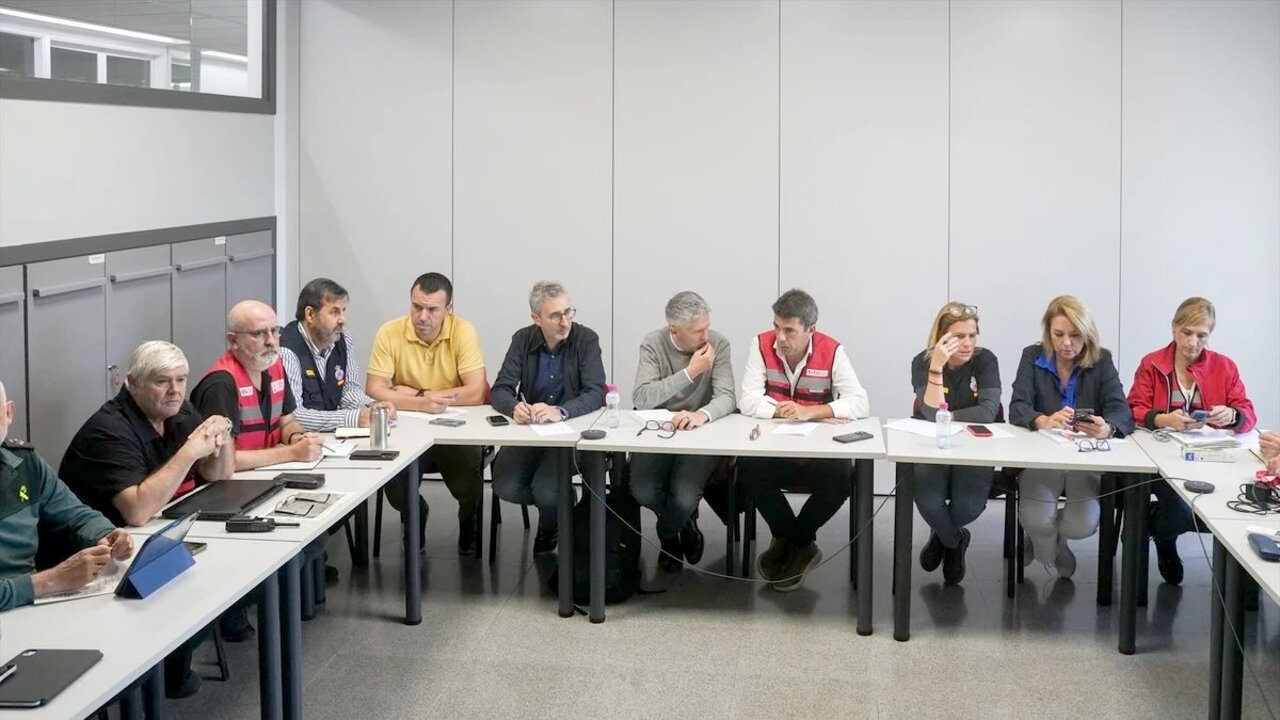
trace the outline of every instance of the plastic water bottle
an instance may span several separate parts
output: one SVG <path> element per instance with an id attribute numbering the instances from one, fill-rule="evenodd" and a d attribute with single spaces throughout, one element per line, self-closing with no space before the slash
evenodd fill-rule
<path id="1" fill-rule="evenodd" d="M 605 398 L 606 408 L 604 422 L 605 427 L 610 428 L 618 428 L 620 424 L 620 397 L 617 386 L 613 384 L 607 384 Z"/>
<path id="2" fill-rule="evenodd" d="M 951 429 L 952 413 L 949 411 L 947 402 L 943 401 L 939 406 L 936 416 L 935 422 L 936 436 L 936 448 L 944 450 L 951 449 Z"/>

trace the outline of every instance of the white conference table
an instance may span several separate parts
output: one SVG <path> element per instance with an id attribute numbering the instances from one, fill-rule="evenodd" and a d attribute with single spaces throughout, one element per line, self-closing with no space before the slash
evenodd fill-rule
<path id="1" fill-rule="evenodd" d="M 1210 717 L 1240 718 L 1243 676 L 1243 654 L 1240 644 L 1244 619 L 1245 573 L 1249 575 L 1271 599 L 1280 605 L 1280 563 L 1265 562 L 1253 551 L 1247 540 L 1249 526 L 1280 530 L 1280 515 L 1256 516 L 1232 510 L 1227 503 L 1238 498 L 1241 484 L 1253 482 L 1262 465 L 1246 448 L 1225 451 L 1231 463 L 1188 461 L 1183 458 L 1181 445 L 1175 442 L 1161 442 L 1151 433 L 1139 433 L 1135 439 L 1156 463 L 1165 480 L 1192 509 L 1214 536 L 1212 562 L 1214 595 L 1211 599 L 1210 684 Z M 1185 489 L 1183 480 L 1198 480 L 1215 485 L 1214 493 L 1193 494 Z"/>
<path id="2" fill-rule="evenodd" d="M 1156 466 L 1143 450 L 1130 439 L 1110 440 L 1110 451 L 1081 452 L 1076 445 L 1058 442 L 1040 433 L 1005 423 L 981 423 L 1011 437 L 979 438 L 965 431 L 954 434 L 950 450 L 937 449 L 934 438 L 886 428 L 887 459 L 893 462 L 1025 469 L 1032 468 L 1112 473 L 1155 474 Z M 910 638 L 911 574 L 911 554 L 914 492 L 912 473 L 899 473 L 895 498 L 894 637 L 901 642 Z M 1114 497 L 1104 496 L 1099 564 L 1099 603 L 1109 605 L 1115 547 L 1108 544 L 1114 515 L 1105 509 L 1114 504 Z M 1132 607 L 1131 619 L 1137 617 L 1136 560 L 1129 561 L 1129 553 L 1137 550 L 1126 543 L 1121 595 L 1121 608 Z M 1125 639 L 1137 631 L 1134 627 L 1126 628 L 1122 611 L 1120 651 L 1125 652 Z"/>
<path id="3" fill-rule="evenodd" d="M 619 428 L 606 430 L 605 438 L 598 440 L 580 440 L 577 449 L 597 453 L 619 452 L 751 457 L 846 459 L 854 463 L 851 498 L 850 540 L 857 543 L 856 552 L 851 555 L 851 578 L 858 593 L 857 628 L 861 636 L 872 633 L 872 586 L 873 536 L 872 527 L 873 459 L 884 458 L 885 448 L 881 422 L 875 417 L 842 423 L 819 423 L 808 435 L 781 434 L 774 432 L 791 424 L 785 421 L 758 419 L 735 413 L 691 431 L 677 431 L 674 437 L 663 438 L 654 430 L 640 432 L 646 422 L 633 411 L 621 411 Z M 592 550 L 590 619 L 595 623 L 604 621 L 604 490 L 602 480 L 598 486 L 592 484 L 591 503 Z M 851 443 L 834 442 L 833 436 L 865 430 L 873 436 L 869 439 Z M 731 575 L 734 550 L 731 540 L 727 546 Z M 750 439 L 752 429 L 759 427 L 758 439 Z M 744 552 L 744 575 L 749 569 L 749 561 Z"/>
<path id="4" fill-rule="evenodd" d="M 89 716 L 146 675 L 144 706 L 158 709 L 163 691 L 163 658 L 215 620 L 242 596 L 261 586 L 264 600 L 259 605 L 259 666 L 261 717 L 274 719 L 282 716 L 278 570 L 296 553 L 288 544 L 259 541 L 208 540 L 206 549 L 195 556 L 195 564 L 144 600 L 130 600 L 108 595 L 19 608 L 0 614 L 0 658 L 7 659 L 27 649 L 94 649 L 102 652 L 102 659 L 43 708 L 8 712 L 5 716 L 30 720 L 60 720 Z M 135 550 L 146 540 L 142 532 L 135 535 Z"/>

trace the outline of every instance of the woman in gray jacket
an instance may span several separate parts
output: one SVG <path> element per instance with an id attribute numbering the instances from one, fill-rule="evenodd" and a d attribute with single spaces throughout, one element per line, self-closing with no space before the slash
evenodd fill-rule
<path id="1" fill-rule="evenodd" d="M 1079 442 L 1081 451 L 1107 450 L 1106 439 L 1131 434 L 1135 424 L 1110 352 L 1102 347 L 1093 316 L 1076 297 L 1065 295 L 1052 299 L 1042 317 L 1042 341 L 1024 349 L 1014 383 L 1010 405 L 1010 423 L 1034 430 L 1056 430 L 1084 436 Z M 1070 578 L 1076 569 L 1076 559 L 1066 541 L 1088 538 L 1098 530 L 1100 477 L 1098 472 L 1028 469 L 1020 476 L 1020 520 L 1027 535 L 1024 565 L 1036 558 L 1065 578 Z M 1076 419 L 1077 408 L 1089 411 L 1087 418 Z M 1065 493 L 1066 502 L 1060 510 L 1057 499 Z"/>

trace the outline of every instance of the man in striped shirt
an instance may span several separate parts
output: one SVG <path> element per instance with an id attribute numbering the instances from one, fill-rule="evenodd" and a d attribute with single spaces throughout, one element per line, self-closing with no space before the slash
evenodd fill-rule
<path id="1" fill-rule="evenodd" d="M 390 418 L 395 419 L 396 411 L 391 403 L 376 401 L 365 393 L 363 371 L 355 360 L 353 340 L 345 330 L 345 314 L 348 302 L 348 292 L 330 278 L 316 278 L 305 285 L 300 292 L 294 320 L 281 333 L 281 354 L 287 378 L 294 396 L 299 401 L 294 416 L 306 430 L 321 432 L 343 427 L 368 427 L 371 406 L 386 406 Z"/>

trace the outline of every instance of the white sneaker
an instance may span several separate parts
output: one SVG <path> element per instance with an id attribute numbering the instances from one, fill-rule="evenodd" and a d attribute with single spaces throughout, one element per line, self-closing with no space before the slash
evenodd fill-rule
<path id="1" fill-rule="evenodd" d="M 1055 559 L 1054 566 L 1060 578 L 1068 579 L 1073 576 L 1077 566 L 1076 558 L 1074 554 L 1068 546 L 1066 540 L 1060 539 L 1058 543 L 1057 554 Z"/>

